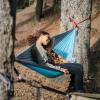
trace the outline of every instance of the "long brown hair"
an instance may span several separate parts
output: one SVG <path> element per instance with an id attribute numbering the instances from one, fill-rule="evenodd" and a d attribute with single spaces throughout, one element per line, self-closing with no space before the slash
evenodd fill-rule
<path id="1" fill-rule="evenodd" d="M 37 40 L 40 36 L 41 35 L 49 35 L 49 33 L 48 32 L 39 30 L 40 31 L 35 32 L 33 35 L 29 35 L 27 39 L 28 40 L 28 44 L 31 45 L 37 41 Z"/>

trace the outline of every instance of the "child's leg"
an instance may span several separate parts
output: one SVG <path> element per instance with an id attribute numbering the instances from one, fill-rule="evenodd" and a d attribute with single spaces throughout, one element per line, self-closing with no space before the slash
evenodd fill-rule
<path id="1" fill-rule="evenodd" d="M 64 68 L 68 69 L 70 74 L 72 75 L 71 80 L 72 78 L 71 85 L 72 83 L 76 91 L 79 90 L 83 90 L 83 66 L 81 64 L 75 63 L 62 63 L 64 64 L 59 64 L 59 67 L 60 65 L 63 69 Z"/>

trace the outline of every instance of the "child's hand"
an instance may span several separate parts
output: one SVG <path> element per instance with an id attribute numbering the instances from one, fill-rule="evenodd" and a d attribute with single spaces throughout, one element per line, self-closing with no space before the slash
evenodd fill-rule
<path id="1" fill-rule="evenodd" d="M 65 73 L 63 74 L 69 74 L 69 73 L 68 69 L 61 68 L 60 70 L 63 72 Z"/>

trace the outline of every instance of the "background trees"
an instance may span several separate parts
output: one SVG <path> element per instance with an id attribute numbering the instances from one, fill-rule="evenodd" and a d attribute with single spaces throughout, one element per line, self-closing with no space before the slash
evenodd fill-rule
<path id="1" fill-rule="evenodd" d="M 38 20 L 40 20 L 42 16 L 43 6 L 43 0 L 37 0 L 36 5 L 36 13 L 35 17 L 36 15 L 36 20 L 40 21 Z"/>

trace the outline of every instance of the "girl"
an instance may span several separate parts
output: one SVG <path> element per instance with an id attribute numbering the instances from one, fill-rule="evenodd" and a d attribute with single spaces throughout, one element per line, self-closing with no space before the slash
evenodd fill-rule
<path id="1" fill-rule="evenodd" d="M 28 41 L 30 44 L 35 43 L 35 46 L 37 50 L 35 51 L 37 51 L 36 55 L 37 59 L 37 63 L 41 65 L 42 65 L 54 68 L 64 72 L 66 74 L 69 72 L 71 75 L 71 80 L 69 88 L 72 86 L 74 87 L 74 91 L 79 92 L 83 92 L 83 66 L 81 64 L 75 63 L 64 63 L 66 62 L 56 65 L 54 65 L 51 60 L 48 56 L 47 54 L 47 50 L 44 48 L 47 46 L 51 43 L 50 41 L 50 37 L 49 33 L 48 33 L 44 31 L 38 31 L 33 35 L 28 37 Z"/>

